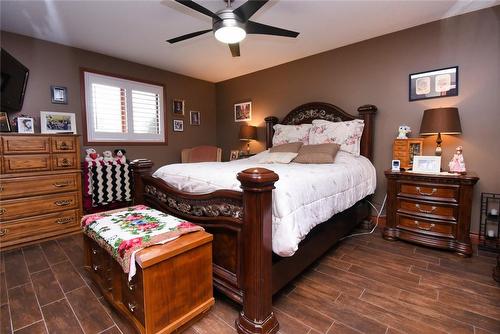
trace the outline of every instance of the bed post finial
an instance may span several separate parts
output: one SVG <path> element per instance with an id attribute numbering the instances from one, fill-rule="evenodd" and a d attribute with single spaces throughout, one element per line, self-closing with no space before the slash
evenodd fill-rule
<path id="1" fill-rule="evenodd" d="M 272 147 L 272 140 L 274 133 L 274 131 L 273 126 L 278 123 L 278 118 L 273 116 L 269 116 L 264 119 L 266 123 L 266 149 Z"/>
<path id="2" fill-rule="evenodd" d="M 364 120 L 364 128 L 362 136 L 361 141 L 360 153 L 371 161 L 373 162 L 373 147 L 374 125 L 374 117 L 378 109 L 375 105 L 371 105 L 367 104 L 361 106 L 357 109 L 360 117 Z"/>
<path id="3" fill-rule="evenodd" d="M 140 204 L 144 204 L 144 184 L 142 178 L 144 176 L 151 174 L 151 170 L 153 165 L 152 161 L 148 159 L 134 159 L 130 164 L 132 168 L 133 173 L 134 185 L 134 204 L 136 205 Z"/>
<path id="4" fill-rule="evenodd" d="M 237 178 L 241 183 L 243 191 L 244 220 L 243 235 L 243 259 L 242 264 L 243 276 L 243 308 L 236 321 L 236 327 L 239 334 L 269 334 L 277 332 L 279 328 L 278 322 L 272 310 L 272 192 L 275 183 L 279 178 L 277 174 L 270 170 L 262 168 L 251 168 L 238 173 Z"/>

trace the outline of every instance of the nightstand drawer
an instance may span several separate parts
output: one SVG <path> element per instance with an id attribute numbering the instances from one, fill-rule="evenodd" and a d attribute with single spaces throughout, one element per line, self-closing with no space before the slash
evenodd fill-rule
<path id="1" fill-rule="evenodd" d="M 428 235 L 443 237 L 453 239 L 455 234 L 455 224 L 443 222 L 437 222 L 437 221 L 414 217 L 397 214 L 397 228 L 410 231 Z"/>
<path id="2" fill-rule="evenodd" d="M 450 202 L 458 202 L 459 186 L 427 183 L 414 183 L 398 182 L 398 196 L 404 196 L 427 200 L 432 200 Z"/>
<path id="3" fill-rule="evenodd" d="M 420 201 L 410 200 L 402 198 L 397 198 L 397 211 L 413 215 L 413 214 L 430 218 L 448 220 L 453 221 L 457 221 L 458 217 L 458 206 L 451 204 L 440 203 L 428 201 Z"/>

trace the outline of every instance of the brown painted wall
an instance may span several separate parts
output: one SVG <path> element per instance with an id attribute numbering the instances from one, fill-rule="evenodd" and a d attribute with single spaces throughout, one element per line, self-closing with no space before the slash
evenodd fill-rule
<path id="1" fill-rule="evenodd" d="M 376 119 L 375 142 L 375 165 L 378 176 L 377 202 L 381 203 L 386 189 L 383 171 L 389 168 L 392 155 L 392 142 L 397 134 L 397 127 L 401 124 L 408 124 L 413 130 L 412 137 L 418 136 L 419 127 L 424 108 L 458 106 L 461 118 L 463 134 L 459 136 L 443 136 L 443 167 L 446 167 L 457 145 L 463 145 L 467 169 L 476 171 L 481 179 L 475 189 L 473 204 L 472 231 L 478 231 L 480 192 L 500 192 L 500 179 L 498 170 L 500 163 L 500 6 L 491 8 L 428 24 L 361 42 L 216 84 L 217 104 L 217 144 L 222 147 L 226 159 L 231 149 L 239 149 L 241 144 L 237 141 L 239 123 L 234 122 L 232 109 L 234 103 L 251 99 L 253 103 L 253 118 L 251 124 L 261 127 L 259 134 L 260 143 L 252 143 L 252 151 L 261 151 L 264 147 L 264 117 L 271 115 L 281 117 L 298 105 L 312 101 L 330 102 L 353 114 L 361 104 L 374 104 L 380 108 Z M 455 65 L 459 65 L 459 96 L 408 102 L 408 75 L 412 73 Z M 425 141 L 425 154 L 433 154 L 435 135 Z"/>
<path id="2" fill-rule="evenodd" d="M 155 146 L 151 145 L 137 146 L 125 146 L 118 144 L 114 146 L 95 146 L 98 152 L 117 147 L 126 147 L 128 159 L 143 158 L 150 158 L 157 166 L 180 161 L 180 152 L 182 148 L 203 144 L 215 145 L 216 141 L 215 85 L 212 83 L 142 65 L 84 50 L 65 46 L 2 31 L 1 36 L 1 47 L 30 69 L 30 74 L 22 113 L 36 118 L 36 131 L 40 132 L 39 115 L 40 110 L 47 111 L 72 112 L 76 114 L 78 133 L 82 134 L 80 90 L 80 80 L 79 67 L 85 67 L 139 79 L 155 81 L 164 84 L 167 98 L 165 105 L 167 109 L 168 139 L 168 145 Z M 186 100 L 186 112 L 184 118 L 184 132 L 172 132 L 172 98 L 181 98 Z M 68 105 L 51 104 L 50 85 L 60 85 L 68 88 Z M 189 126 L 189 110 L 201 111 L 201 126 Z M 9 114 L 10 118 L 17 114 Z"/>

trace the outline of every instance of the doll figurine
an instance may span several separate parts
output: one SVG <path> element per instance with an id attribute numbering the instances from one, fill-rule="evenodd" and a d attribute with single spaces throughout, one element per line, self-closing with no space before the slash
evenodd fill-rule
<path id="1" fill-rule="evenodd" d="M 454 155 L 452 159 L 449 163 L 449 166 L 450 172 L 461 173 L 465 173 L 466 171 L 464 160 L 462 152 L 462 146 L 458 146 L 456 149 L 456 153 Z"/>

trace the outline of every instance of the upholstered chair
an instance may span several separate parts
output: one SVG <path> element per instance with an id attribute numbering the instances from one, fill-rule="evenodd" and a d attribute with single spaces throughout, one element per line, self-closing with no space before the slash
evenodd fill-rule
<path id="1" fill-rule="evenodd" d="M 198 146 L 191 148 L 183 149 L 181 153 L 181 163 L 207 162 L 220 162 L 222 154 L 222 149 L 215 146 L 202 145 L 204 146 Z"/>

